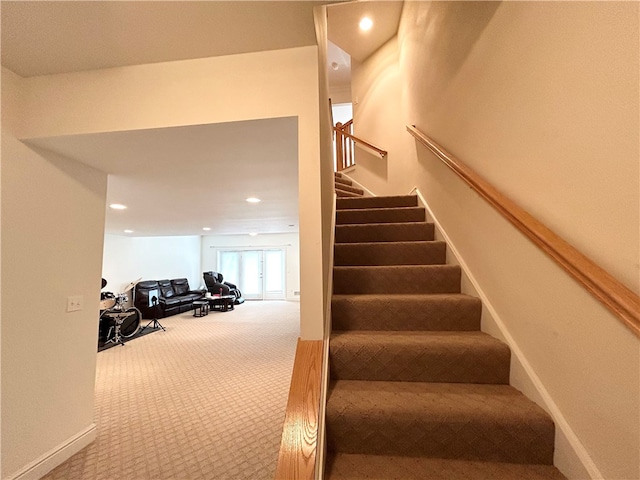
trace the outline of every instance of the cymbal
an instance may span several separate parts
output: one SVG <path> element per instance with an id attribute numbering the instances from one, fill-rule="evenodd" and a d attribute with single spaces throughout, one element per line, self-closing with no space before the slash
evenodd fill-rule
<path id="1" fill-rule="evenodd" d="M 136 280 L 127 285 L 127 286 L 124 291 L 125 293 L 133 289 L 137 283 L 141 281 L 142 277 L 141 277 Z"/>

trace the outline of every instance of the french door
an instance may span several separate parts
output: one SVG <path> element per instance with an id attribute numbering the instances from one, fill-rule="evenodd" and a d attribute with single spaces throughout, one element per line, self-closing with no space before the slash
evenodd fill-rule
<path id="1" fill-rule="evenodd" d="M 241 291 L 245 299 L 261 300 L 266 299 L 285 299 L 285 253 L 283 249 L 265 249 L 263 250 L 226 250 L 218 252 L 218 259 L 219 271 L 224 274 L 225 281 L 236 284 Z"/>

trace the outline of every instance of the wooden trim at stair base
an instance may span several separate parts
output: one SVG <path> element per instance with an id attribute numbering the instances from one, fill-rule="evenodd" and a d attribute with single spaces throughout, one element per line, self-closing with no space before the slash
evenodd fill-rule
<path id="1" fill-rule="evenodd" d="M 275 478 L 279 480 L 292 480 L 313 479 L 315 474 L 315 465 L 317 452 L 319 400 L 320 400 L 323 346 L 323 340 L 298 340 L 288 401 L 278 461 Z"/>
<path id="2" fill-rule="evenodd" d="M 579 251 L 499 191 L 475 172 L 415 127 L 407 125 L 407 131 L 426 147 L 517 228 L 555 261 L 597 299 L 621 320 L 635 335 L 640 337 L 640 297 Z"/>

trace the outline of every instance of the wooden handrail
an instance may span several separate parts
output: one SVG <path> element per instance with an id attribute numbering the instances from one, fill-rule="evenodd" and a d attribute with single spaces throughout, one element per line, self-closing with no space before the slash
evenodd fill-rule
<path id="1" fill-rule="evenodd" d="M 287 406 L 275 478 L 279 480 L 312 480 L 315 475 L 315 466 L 317 451 L 319 403 L 320 399 L 323 344 L 322 340 L 315 341 L 298 339 Z"/>
<path id="2" fill-rule="evenodd" d="M 424 145 L 509 221 L 546 253 L 621 320 L 634 334 L 640 337 L 640 297 L 587 257 L 499 191 L 475 172 L 414 126 L 407 125 L 407 129 L 420 143 Z"/>
<path id="3" fill-rule="evenodd" d="M 349 138 L 353 140 L 357 144 L 359 144 L 376 152 L 383 158 L 387 155 L 388 152 L 373 145 L 353 135 L 343 131 L 336 126 L 333 127 L 334 131 L 339 132 L 344 136 Z M 344 124 L 347 125 L 347 123 Z"/>

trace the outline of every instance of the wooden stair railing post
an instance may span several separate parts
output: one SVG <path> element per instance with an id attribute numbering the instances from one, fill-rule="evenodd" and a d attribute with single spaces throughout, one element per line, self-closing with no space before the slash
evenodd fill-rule
<path id="1" fill-rule="evenodd" d="M 342 123 L 338 122 L 335 127 L 334 131 L 336 135 L 335 141 L 336 157 L 337 170 L 338 172 L 342 171 L 345 167 L 344 156 L 344 138 L 342 134 Z"/>
<path id="2" fill-rule="evenodd" d="M 335 135 L 336 171 L 341 171 L 347 168 L 355 165 L 355 146 L 358 144 L 367 149 L 374 151 L 383 158 L 387 155 L 387 151 L 381 149 L 353 135 L 353 118 L 343 124 L 338 122 L 333 128 Z"/>

